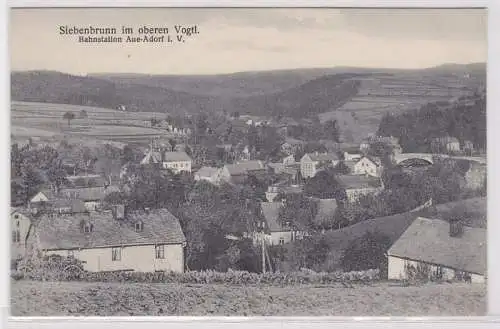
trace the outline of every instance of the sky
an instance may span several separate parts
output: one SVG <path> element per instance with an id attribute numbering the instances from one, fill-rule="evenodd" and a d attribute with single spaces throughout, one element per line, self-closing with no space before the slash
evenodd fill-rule
<path id="1" fill-rule="evenodd" d="M 365 9 L 239 8 L 80 8 L 11 9 L 9 28 L 11 70 L 53 70 L 73 74 L 108 73 L 185 74 L 210 74 L 283 69 L 346 66 L 380 68 L 425 68 L 447 63 L 487 62 L 487 9 Z M 183 43 L 150 43 L 92 44 L 78 43 L 76 36 L 59 35 L 59 26 L 82 27 L 118 27 L 126 25 L 137 29 L 142 26 L 155 27 L 168 27 L 172 35 L 174 25 L 197 26 L 200 33 L 189 38 Z"/>

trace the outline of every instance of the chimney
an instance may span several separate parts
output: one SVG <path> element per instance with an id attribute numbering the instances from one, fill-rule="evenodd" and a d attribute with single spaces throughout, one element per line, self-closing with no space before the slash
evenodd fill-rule
<path id="1" fill-rule="evenodd" d="M 116 220 L 120 220 L 124 219 L 125 215 L 125 206 L 123 205 L 114 205 L 112 209 L 113 218 Z"/>
<path id="2" fill-rule="evenodd" d="M 450 237 L 460 237 L 463 233 L 463 225 L 462 221 L 458 220 L 450 220 L 450 228 L 449 233 Z"/>

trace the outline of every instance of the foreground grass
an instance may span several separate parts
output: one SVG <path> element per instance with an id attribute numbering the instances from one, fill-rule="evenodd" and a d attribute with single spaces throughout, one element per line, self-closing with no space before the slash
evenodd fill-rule
<path id="1" fill-rule="evenodd" d="M 371 286 L 356 286 L 352 288 L 346 288 L 340 285 L 321 286 L 307 285 L 281 287 L 257 286 L 165 284 L 112 283 L 57 282 L 12 281 L 11 287 L 11 315 L 16 316 L 153 316 L 183 315 L 200 316 L 206 315 L 233 316 L 385 316 L 480 315 L 486 314 L 486 285 L 448 284 L 430 284 L 417 287 L 406 287 L 396 286 L 386 283 L 378 283 Z"/>

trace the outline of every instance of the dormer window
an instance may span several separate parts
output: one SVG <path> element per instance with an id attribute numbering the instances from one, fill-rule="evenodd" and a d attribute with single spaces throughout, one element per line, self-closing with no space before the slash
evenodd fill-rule
<path id="1" fill-rule="evenodd" d="M 138 221 L 140 222 L 136 222 L 135 225 L 135 231 L 137 232 L 141 232 L 143 231 L 143 227 L 144 225 L 142 221 Z"/>

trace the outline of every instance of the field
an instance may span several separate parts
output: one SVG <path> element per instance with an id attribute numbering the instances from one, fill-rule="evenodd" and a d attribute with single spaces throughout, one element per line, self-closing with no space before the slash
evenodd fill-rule
<path id="1" fill-rule="evenodd" d="M 14 140 L 23 140 L 34 136 L 41 140 L 67 138 L 84 138 L 97 140 L 95 142 L 106 140 L 121 142 L 134 142 L 148 141 L 153 136 L 165 136 L 169 134 L 164 130 L 146 127 L 144 123 L 152 118 L 165 118 L 166 114 L 155 113 L 125 112 L 109 109 L 61 104 L 21 102 L 12 102 L 11 109 L 11 133 Z M 69 126 L 67 120 L 63 119 L 63 114 L 68 111 L 75 113 L 76 118 L 72 120 Z M 81 110 L 87 111 L 87 118 L 78 118 Z"/>
<path id="2" fill-rule="evenodd" d="M 207 315 L 234 316 L 381 316 L 484 315 L 486 311 L 486 285 L 472 284 L 430 284 L 417 287 L 403 287 L 389 283 L 378 283 L 371 286 L 357 286 L 350 288 L 339 286 L 326 286 L 304 285 L 282 287 L 260 286 L 238 286 L 209 284 L 203 285 L 171 284 L 109 283 L 53 282 L 13 281 L 11 287 L 11 315 L 16 316 L 63 316 L 67 315 L 96 316 L 154 316 L 183 315 L 202 316 Z"/>

